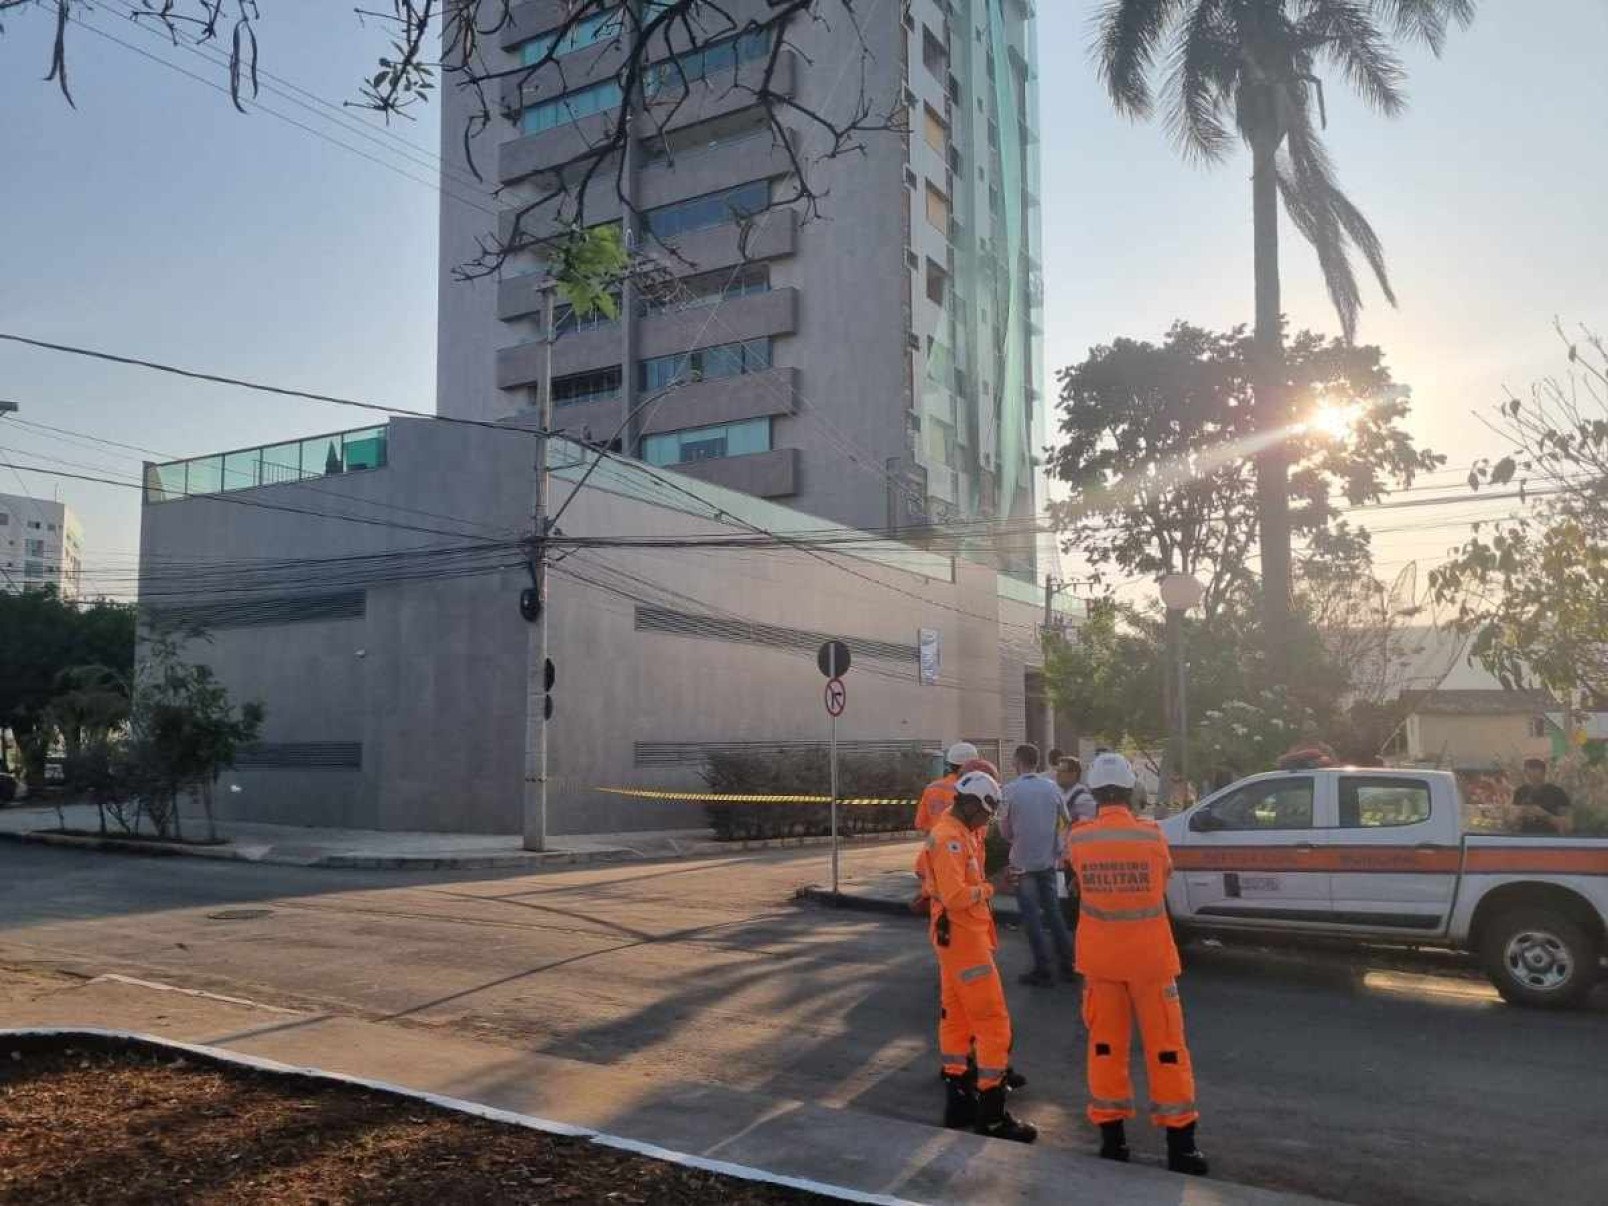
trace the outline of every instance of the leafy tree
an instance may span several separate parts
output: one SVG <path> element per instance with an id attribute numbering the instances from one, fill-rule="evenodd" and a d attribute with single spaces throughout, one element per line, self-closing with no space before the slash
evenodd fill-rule
<path id="1" fill-rule="evenodd" d="M 1209 618 L 1255 597 L 1250 557 L 1262 534 L 1249 457 L 1262 441 L 1254 379 L 1255 343 L 1242 326 L 1220 334 L 1177 321 L 1160 344 L 1125 338 L 1094 348 L 1085 361 L 1060 372 L 1060 445 L 1051 452 L 1050 473 L 1070 487 L 1069 497 L 1048 507 L 1067 548 L 1089 561 L 1098 585 L 1119 578 L 1156 578 L 1172 572 L 1194 574 L 1207 586 L 1203 609 Z M 1379 347 L 1351 345 L 1303 330 L 1291 342 L 1282 380 L 1287 391 L 1328 403 L 1349 418 L 1349 430 L 1339 440 L 1314 425 L 1288 435 L 1285 442 L 1292 462 L 1293 526 L 1324 559 L 1366 554 L 1366 532 L 1338 524 L 1337 496 L 1352 504 L 1371 502 L 1445 459 L 1417 446 L 1402 426 L 1409 409 L 1407 391 L 1395 385 Z"/>
<path id="2" fill-rule="evenodd" d="M 211 793 L 219 774 L 233 764 L 238 748 L 259 738 L 265 708 L 254 700 L 235 708 L 227 691 L 208 666 L 184 662 L 179 638 L 171 633 L 155 633 L 147 644 L 136 683 L 129 759 L 133 781 L 159 836 L 179 836 L 179 798 L 186 790 L 198 794 L 205 808 L 210 839 L 216 837 Z"/>
<path id="3" fill-rule="evenodd" d="M 1350 252 L 1362 253 L 1386 297 L 1394 303 L 1380 240 L 1360 210 L 1341 192 L 1321 134 L 1326 118 L 1321 71 L 1337 71 L 1366 104 L 1391 117 L 1405 110 L 1404 71 L 1391 39 L 1420 43 L 1439 56 L 1452 25 L 1468 26 L 1476 6 L 1468 0 L 1110 0 L 1100 14 L 1097 48 L 1099 71 L 1117 111 L 1140 120 L 1154 115 L 1157 101 L 1151 79 L 1163 71 L 1167 126 L 1185 157 L 1206 162 L 1223 162 L 1238 138 L 1251 150 L 1256 312 L 1256 383 L 1262 431 L 1276 433 L 1292 421 L 1292 395 L 1283 385 L 1278 219 L 1280 196 L 1290 219 L 1315 250 L 1347 342 L 1353 338 L 1361 301 Z M 1275 438 L 1259 454 L 1258 481 L 1266 619 L 1278 646 L 1290 617 L 1291 535 L 1286 519 L 1287 471 L 1284 447 Z"/>
<path id="4" fill-rule="evenodd" d="M 132 678 L 135 641 L 135 614 L 132 605 L 101 601 L 85 605 L 64 601 L 53 587 L 16 593 L 0 593 L 0 729 L 11 730 L 23 755 L 25 778 L 37 778 L 56 730 L 52 704 L 65 692 L 71 692 L 90 666 L 108 682 Z"/>
<path id="5" fill-rule="evenodd" d="M 1503 403 L 1490 427 L 1508 446 L 1505 456 L 1476 463 L 1468 481 L 1473 490 L 1508 489 L 1524 508 L 1511 518 L 1473 525 L 1473 534 L 1430 579 L 1436 598 L 1457 607 L 1457 626 L 1473 636 L 1471 652 L 1507 686 L 1538 684 L 1564 695 L 1580 692 L 1608 699 L 1608 345 L 1588 332 L 1581 343 L 1569 340 L 1560 327 L 1568 347 L 1569 375 L 1537 383 L 1528 400 L 1513 396 Z"/>
<path id="6" fill-rule="evenodd" d="M 623 164 L 632 141 L 674 155 L 684 149 L 675 134 L 703 74 L 688 58 L 717 43 L 760 47 L 762 53 L 720 85 L 760 110 L 792 170 L 775 188 L 768 208 L 797 207 L 806 220 L 816 216 L 829 189 L 820 165 L 863 149 L 863 136 L 876 131 L 904 134 L 907 119 L 900 94 L 876 95 L 864 63 L 871 55 L 857 0 L 771 0 L 760 7 L 723 0 L 573 0 L 559 7 L 559 23 L 511 57 L 499 49 L 504 33 L 518 25 L 524 0 L 391 0 L 389 9 L 330 12 L 385 30 L 374 69 L 354 72 L 353 105 L 390 117 L 410 116 L 445 85 L 468 100 L 461 169 L 481 181 L 487 133 L 504 131 L 519 122 L 521 97 L 567 92 L 565 57 L 577 52 L 588 68 L 605 60 L 618 65 L 611 77 L 625 99 L 589 137 L 562 171 L 536 173 L 506 197 L 514 203 L 509 224 L 482 239 L 481 254 L 458 270 L 465 278 L 493 274 L 517 251 L 571 240 L 603 202 L 641 217 Z M 271 69 L 256 30 L 270 27 L 275 5 L 266 0 L 126 0 L 124 16 L 179 43 L 217 48 L 230 64 L 230 98 L 245 113 Z M 817 106 L 787 85 L 786 59 L 805 53 L 795 43 L 800 32 L 832 37 L 862 64 Z M 0 0 L 0 22 L 8 10 L 38 3 L 56 12 L 47 76 L 72 104 L 69 64 L 78 0 Z"/>

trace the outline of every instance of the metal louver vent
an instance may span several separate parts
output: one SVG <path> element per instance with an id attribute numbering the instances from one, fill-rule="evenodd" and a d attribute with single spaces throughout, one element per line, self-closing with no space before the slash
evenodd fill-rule
<path id="1" fill-rule="evenodd" d="M 832 639 L 831 634 L 681 612 L 654 606 L 637 606 L 634 625 L 638 631 L 667 633 L 691 637 L 754 645 L 788 651 L 814 653 L 825 640 Z M 853 655 L 864 658 L 898 662 L 913 662 L 919 657 L 916 645 L 851 637 L 845 639 Z"/>
<path id="2" fill-rule="evenodd" d="M 826 751 L 828 742 L 806 741 L 695 742 L 638 742 L 634 744 L 634 765 L 638 767 L 657 767 L 703 763 L 709 755 L 771 754 L 802 751 Z M 838 741 L 840 754 L 889 755 L 937 750 L 941 743 L 935 738 L 926 740 L 894 739 L 884 740 Z"/>
<path id="3" fill-rule="evenodd" d="M 359 590 L 329 594 L 264 596 L 216 603 L 148 608 L 147 613 L 155 623 L 182 628 L 199 628 L 211 630 L 363 617 L 366 609 L 366 592 Z"/>
<path id="4" fill-rule="evenodd" d="M 323 742 L 297 742 L 261 743 L 241 749 L 236 755 L 235 769 L 362 769 L 362 742 L 327 741 Z"/>

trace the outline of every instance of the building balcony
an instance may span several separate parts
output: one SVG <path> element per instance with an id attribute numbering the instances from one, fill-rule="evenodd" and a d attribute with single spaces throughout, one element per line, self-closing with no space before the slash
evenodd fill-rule
<path id="1" fill-rule="evenodd" d="M 682 384 L 667 392 L 660 401 L 644 409 L 641 421 L 641 434 L 648 435 L 735 422 L 749 419 L 789 415 L 796 412 L 798 369 L 778 368 L 763 372 Z"/>
<path id="2" fill-rule="evenodd" d="M 682 310 L 651 315 L 642 319 L 639 332 L 639 356 L 645 359 L 684 352 L 693 347 L 718 345 L 766 337 L 796 334 L 798 327 L 798 291 L 790 286 L 765 292 L 727 298 L 711 314 L 712 306 L 695 306 Z"/>
<path id="3" fill-rule="evenodd" d="M 783 448 L 759 453 L 682 463 L 666 467 L 675 472 L 757 497 L 770 498 L 791 496 L 797 493 L 798 451 L 792 448 Z"/>
<path id="4" fill-rule="evenodd" d="M 520 135 L 500 145 L 498 152 L 498 179 L 505 184 L 523 179 L 539 171 L 555 168 L 575 161 L 603 147 L 612 138 L 620 111 L 616 108 L 591 114 L 572 122 L 536 133 Z"/>

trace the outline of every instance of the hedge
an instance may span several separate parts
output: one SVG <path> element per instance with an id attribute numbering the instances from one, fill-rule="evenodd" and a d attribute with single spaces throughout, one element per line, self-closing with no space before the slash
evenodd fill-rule
<path id="1" fill-rule="evenodd" d="M 839 755 L 839 798 L 888 798 L 907 802 L 897 804 L 840 806 L 839 833 L 848 835 L 913 829 L 916 799 L 932 775 L 932 759 L 918 752 L 880 755 Z M 711 792 L 763 795 L 829 795 L 830 767 L 828 751 L 811 749 L 739 754 L 710 754 L 702 776 Z M 830 809 L 828 804 L 710 804 L 706 805 L 709 823 L 717 840 L 744 840 L 821 835 L 830 833 Z"/>

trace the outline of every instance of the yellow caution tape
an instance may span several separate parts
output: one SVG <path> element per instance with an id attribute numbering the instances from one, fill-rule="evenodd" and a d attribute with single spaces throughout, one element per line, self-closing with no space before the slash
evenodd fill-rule
<path id="1" fill-rule="evenodd" d="M 600 787 L 595 790 L 610 794 L 635 798 L 686 801 L 714 804 L 831 804 L 831 797 L 827 795 L 813 795 L 749 794 L 685 791 L 672 791 Z M 903 798 L 840 798 L 838 804 L 859 806 L 880 805 L 899 805 L 916 807 L 918 800 Z"/>

